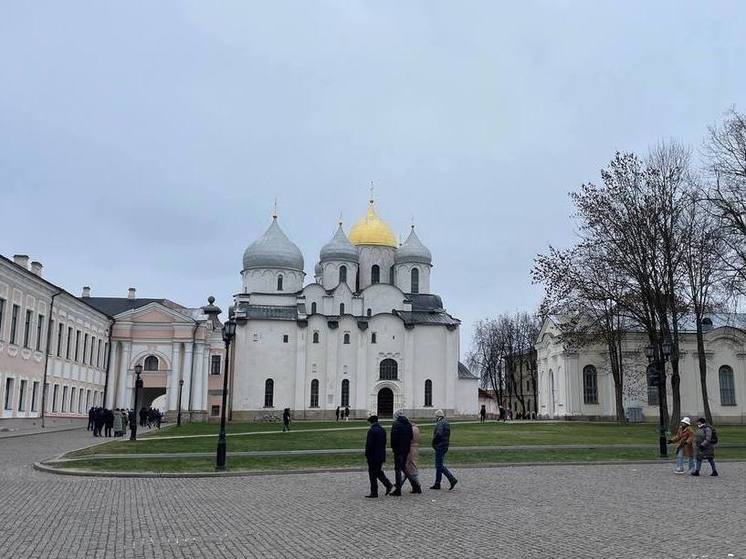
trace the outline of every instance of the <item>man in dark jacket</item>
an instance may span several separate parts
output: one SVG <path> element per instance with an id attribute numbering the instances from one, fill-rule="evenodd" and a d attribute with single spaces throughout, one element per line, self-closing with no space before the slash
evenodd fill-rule
<path id="1" fill-rule="evenodd" d="M 114 420 L 114 415 L 112 410 L 105 408 L 103 411 L 104 417 L 105 437 L 111 437 L 113 428 Z"/>
<path id="2" fill-rule="evenodd" d="M 87 430 L 89 431 L 93 429 L 94 429 L 94 418 L 96 409 L 95 407 L 91 407 L 88 412 L 88 423 Z"/>
<path id="3" fill-rule="evenodd" d="M 444 465 L 444 459 L 449 447 L 450 435 L 450 427 L 442 410 L 437 410 L 435 414 L 436 424 L 433 437 L 432 446 L 435 451 L 435 455 L 436 477 L 435 482 L 431 489 L 438 490 L 441 488 L 441 479 L 444 474 L 449 481 L 450 485 L 449 490 L 452 490 L 458 481 Z"/>
<path id="4" fill-rule="evenodd" d="M 367 434 L 365 454 L 368 465 L 369 478 L 370 482 L 370 493 L 365 497 L 370 498 L 378 498 L 378 481 L 382 482 L 386 488 L 386 496 L 390 493 L 393 486 L 384 473 L 382 467 L 385 461 L 386 443 L 386 431 L 379 425 L 377 415 L 372 412 L 367 421 L 372 424 Z"/>
<path id="5" fill-rule="evenodd" d="M 690 474 L 693 476 L 699 476 L 703 460 L 707 460 L 711 468 L 711 475 L 716 477 L 719 475 L 716 468 L 714 457 L 714 450 L 717 443 L 713 436 L 713 431 L 712 426 L 708 425 L 705 418 L 698 418 L 697 429 L 695 435 L 694 446 L 696 453 L 696 461 L 695 470 Z"/>
<path id="6" fill-rule="evenodd" d="M 406 473 L 406 467 L 407 459 L 410 449 L 413 436 L 413 432 L 411 424 L 406 416 L 405 417 L 402 410 L 397 410 L 394 415 L 394 420 L 391 431 L 391 447 L 394 455 L 395 483 L 396 487 L 390 496 L 401 496 L 401 489 L 405 480 L 409 479 Z M 418 483 L 410 480 L 413 493 L 421 493 L 421 489 Z"/>

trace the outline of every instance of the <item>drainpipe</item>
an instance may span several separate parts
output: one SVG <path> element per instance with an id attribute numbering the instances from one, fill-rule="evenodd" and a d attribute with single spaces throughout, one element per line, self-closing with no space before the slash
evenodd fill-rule
<path id="1" fill-rule="evenodd" d="M 41 412 L 41 427 L 45 428 L 45 411 L 47 395 L 46 397 L 47 390 L 46 389 L 48 373 L 48 368 L 49 356 L 51 348 L 51 337 L 52 333 L 51 330 L 53 310 L 56 297 L 63 293 L 65 291 L 59 290 L 52 295 L 47 326 L 47 338 L 45 356 L 44 371 L 42 387 Z"/>
<path id="2" fill-rule="evenodd" d="M 110 322 L 108 330 L 108 349 L 106 361 L 105 379 L 105 383 L 103 395 L 102 400 L 103 407 L 107 406 L 106 405 L 109 382 L 110 366 L 111 362 L 112 344 L 113 326 L 115 323 L 115 319 L 110 317 Z"/>

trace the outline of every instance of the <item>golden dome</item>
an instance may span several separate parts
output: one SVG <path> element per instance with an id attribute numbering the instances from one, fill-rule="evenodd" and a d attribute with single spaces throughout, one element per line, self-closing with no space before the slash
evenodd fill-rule
<path id="1" fill-rule="evenodd" d="M 350 242 L 354 245 L 371 245 L 388 246 L 393 248 L 397 248 L 396 237 L 388 225 L 379 218 L 375 210 L 373 200 L 370 201 L 366 216 L 358 221 L 352 228 L 348 236 Z"/>

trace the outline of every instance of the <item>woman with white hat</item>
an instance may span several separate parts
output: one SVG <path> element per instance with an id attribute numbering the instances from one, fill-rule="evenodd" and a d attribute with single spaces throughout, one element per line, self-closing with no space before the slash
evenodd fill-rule
<path id="1" fill-rule="evenodd" d="M 668 442 L 677 445 L 676 452 L 676 468 L 673 473 L 680 474 L 684 474 L 684 459 L 688 458 L 689 471 L 694 470 L 694 454 L 693 450 L 694 432 L 691 426 L 691 421 L 689 417 L 684 417 L 681 421 L 676 433 Z"/>

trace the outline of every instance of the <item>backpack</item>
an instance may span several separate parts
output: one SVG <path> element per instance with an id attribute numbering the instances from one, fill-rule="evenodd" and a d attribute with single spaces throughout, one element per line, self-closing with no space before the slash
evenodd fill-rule
<path id="1" fill-rule="evenodd" d="M 711 438 L 710 443 L 715 446 L 719 442 L 717 433 L 716 429 L 711 427 Z"/>

